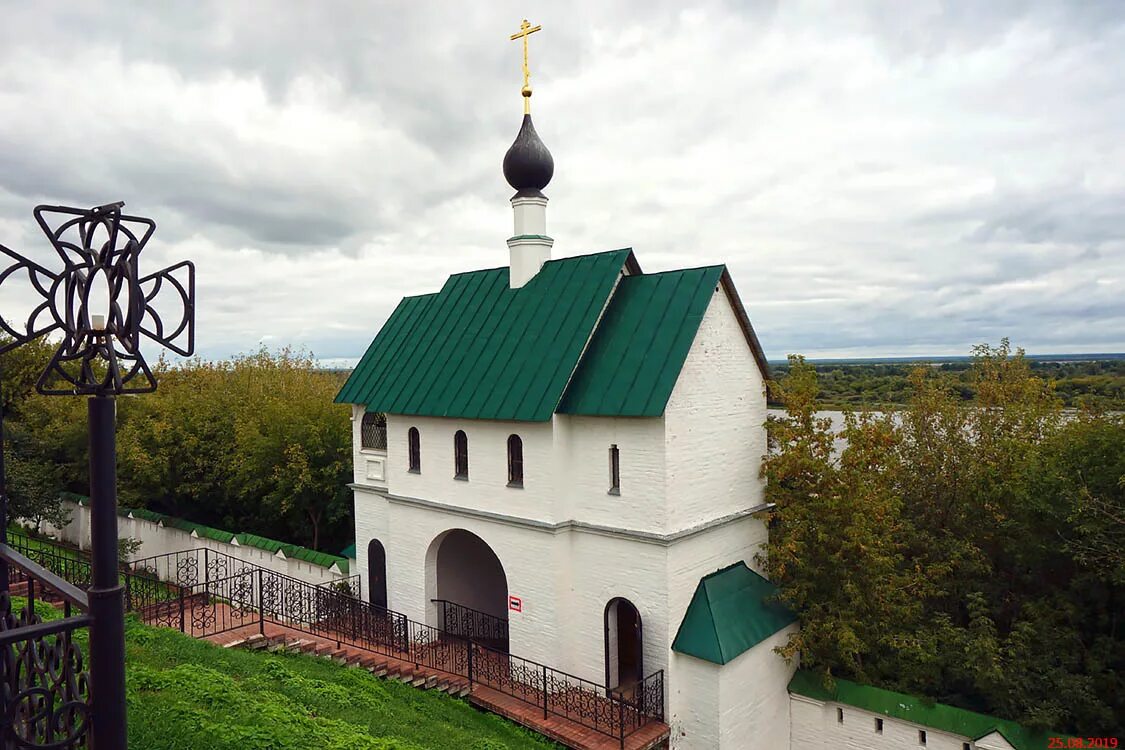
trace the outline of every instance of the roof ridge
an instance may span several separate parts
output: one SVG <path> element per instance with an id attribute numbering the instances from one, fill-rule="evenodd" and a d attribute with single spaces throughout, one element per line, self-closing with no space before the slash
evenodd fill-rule
<path id="1" fill-rule="evenodd" d="M 632 251 L 631 246 L 609 250 L 598 251 L 582 254 L 565 256 L 557 258 L 552 258 L 544 262 L 544 265 L 557 263 L 603 255 Z M 448 276 L 450 277 L 494 271 L 509 271 L 511 266 L 505 265 L 492 267 L 473 269 L 452 273 Z"/>
<path id="2" fill-rule="evenodd" d="M 726 269 L 726 263 L 710 264 L 683 268 L 667 269 L 662 271 L 646 272 L 628 278 L 638 278 L 662 275 L 662 274 L 681 273 L 692 271 L 700 271 L 718 269 Z"/>
<path id="3" fill-rule="evenodd" d="M 697 585 L 703 592 L 706 602 L 708 617 L 710 628 L 713 632 L 716 645 L 721 660 L 726 663 L 726 655 L 722 638 L 720 636 L 718 626 L 716 620 L 711 597 L 711 593 L 706 583 L 707 577 L 701 579 Z"/>

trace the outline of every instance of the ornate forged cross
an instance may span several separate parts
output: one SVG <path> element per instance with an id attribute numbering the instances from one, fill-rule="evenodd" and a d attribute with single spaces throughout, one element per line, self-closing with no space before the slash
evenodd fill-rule
<path id="1" fill-rule="evenodd" d="M 541 30 L 541 25 L 531 26 L 528 20 L 524 19 L 520 27 L 521 31 L 510 36 L 512 41 L 522 38 L 523 42 L 523 71 L 524 79 L 522 93 L 525 103 L 525 114 L 530 114 L 530 99 L 532 92 L 529 81 L 530 77 L 530 73 L 528 61 L 528 38 L 530 34 Z"/>
<path id="2" fill-rule="evenodd" d="M 57 273 L 0 245 L 0 252 L 15 261 L 0 273 L 0 289 L 22 280 L 41 298 L 22 325 L 12 323 L 0 310 L 0 330 L 14 340 L 0 347 L 1 353 L 39 337 L 61 332 L 63 338 L 36 386 L 39 392 L 50 395 L 76 394 L 105 395 L 152 392 L 158 385 L 140 350 L 141 335 L 179 354 L 190 357 L 194 350 L 194 264 L 185 261 L 141 277 L 138 270 L 138 258 L 156 228 L 153 220 L 122 214 L 123 201 L 89 209 L 55 206 L 39 206 L 34 209 L 35 218 L 62 261 L 63 269 Z M 179 304 L 174 324 L 167 325 L 155 308 L 157 294 L 166 286 L 171 287 L 173 304 Z"/>

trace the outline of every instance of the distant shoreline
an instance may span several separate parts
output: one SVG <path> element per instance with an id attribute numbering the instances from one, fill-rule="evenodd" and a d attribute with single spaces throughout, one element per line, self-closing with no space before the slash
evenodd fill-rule
<path id="1" fill-rule="evenodd" d="M 858 365 L 873 364 L 908 364 L 912 363 L 927 364 L 968 363 L 975 359 L 970 355 L 958 355 L 930 356 L 921 355 L 917 356 L 850 358 L 805 358 L 810 364 Z M 1114 360 L 1125 360 L 1125 353 L 1098 353 L 1052 354 L 1025 354 L 1026 360 L 1040 362 L 1086 362 Z M 771 365 L 787 365 L 787 359 L 771 359 L 767 361 Z"/>

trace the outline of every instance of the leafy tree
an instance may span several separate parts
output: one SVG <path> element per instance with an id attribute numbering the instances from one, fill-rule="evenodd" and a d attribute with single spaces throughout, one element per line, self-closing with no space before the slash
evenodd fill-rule
<path id="1" fill-rule="evenodd" d="M 352 537 L 351 502 L 347 486 L 350 476 L 351 437 L 348 407 L 332 403 L 342 376 L 316 370 L 310 355 L 285 349 L 274 354 L 264 350 L 222 362 L 189 361 L 177 367 L 159 366 L 160 389 L 154 394 L 130 401 L 122 419 L 119 441 L 123 501 L 224 528 L 249 531 L 284 540 L 339 549 Z"/>
<path id="2" fill-rule="evenodd" d="M 851 677 L 1010 718 L 1034 726 L 1078 733 L 1120 735 L 1125 709 L 1125 650 L 1121 612 L 1122 544 L 1125 539 L 1125 417 L 1089 408 L 1067 415 L 1050 379 L 1039 377 L 1029 362 L 1005 340 L 997 347 L 975 347 L 973 365 L 953 380 L 943 371 L 919 367 L 909 375 L 911 395 L 905 409 L 881 414 L 847 414 L 841 435 L 815 416 L 820 388 L 816 371 L 799 357 L 791 359 L 788 377 L 773 386 L 772 395 L 786 404 L 786 416 L 770 423 L 771 452 L 764 462 L 768 498 L 776 504 L 766 565 L 785 602 L 802 614 L 802 631 L 784 650 L 828 676 Z M 963 382 L 973 389 L 976 403 L 966 406 L 959 390 Z"/>

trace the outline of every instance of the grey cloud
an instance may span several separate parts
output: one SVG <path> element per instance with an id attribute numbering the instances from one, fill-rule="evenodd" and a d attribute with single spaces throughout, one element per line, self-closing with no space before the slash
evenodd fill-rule
<path id="1" fill-rule="evenodd" d="M 1125 148 L 1120 123 L 1125 121 L 1125 12 L 1120 3 L 978 2 L 736 3 L 560 4 L 533 9 L 545 30 L 531 42 L 536 125 L 557 159 L 548 220 L 560 254 L 633 246 L 646 271 L 727 261 L 768 353 L 965 351 L 969 344 L 1006 335 L 1029 348 L 1123 348 Z M 154 253 L 199 260 L 201 350 L 209 357 L 252 348 L 260 341 L 306 345 L 321 357 L 356 357 L 402 295 L 437 290 L 449 272 L 505 264 L 509 192 L 498 167 L 520 119 L 518 45 L 507 40 L 526 10 L 522 4 L 357 2 L 310 3 L 0 3 L 0 243 L 31 242 L 30 207 L 39 201 L 93 203 L 120 198 L 159 221 Z"/>

